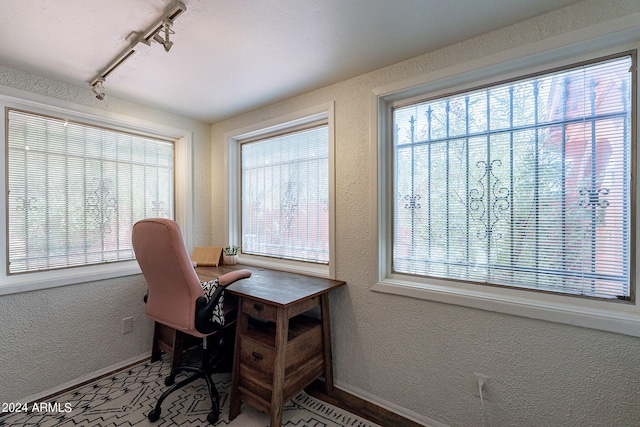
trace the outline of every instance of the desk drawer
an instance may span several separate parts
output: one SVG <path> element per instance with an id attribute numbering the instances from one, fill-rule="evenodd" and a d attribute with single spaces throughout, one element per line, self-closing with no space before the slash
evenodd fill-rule
<path id="1" fill-rule="evenodd" d="M 242 297 L 241 308 L 242 312 L 247 314 L 250 316 L 261 319 L 267 321 L 275 322 L 277 315 L 277 309 L 275 306 L 269 305 L 259 301 L 243 298 Z"/>
<path id="2" fill-rule="evenodd" d="M 240 336 L 240 363 L 243 365 L 247 365 L 265 374 L 272 375 L 275 362 L 275 348 L 267 345 L 245 336 Z"/>

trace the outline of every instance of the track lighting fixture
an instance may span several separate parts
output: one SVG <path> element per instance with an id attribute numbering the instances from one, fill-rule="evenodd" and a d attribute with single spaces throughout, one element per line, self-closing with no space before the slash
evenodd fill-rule
<path id="1" fill-rule="evenodd" d="M 112 72 L 129 58 L 137 51 L 150 46 L 152 41 L 154 41 L 162 45 L 167 53 L 172 48 L 173 43 L 170 39 L 170 35 L 175 33 L 172 28 L 174 20 L 184 12 L 186 11 L 186 7 L 181 1 L 175 1 L 158 20 L 145 31 L 140 33 L 132 32 L 137 35 L 130 45 L 115 58 L 97 75 L 93 79 L 90 84 L 91 89 L 98 100 L 102 100 L 106 97 L 103 91 L 103 84 L 108 76 Z"/>

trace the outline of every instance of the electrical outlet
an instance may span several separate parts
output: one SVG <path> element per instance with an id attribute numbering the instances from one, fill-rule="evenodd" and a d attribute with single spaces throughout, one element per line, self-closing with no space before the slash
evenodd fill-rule
<path id="1" fill-rule="evenodd" d="M 475 377 L 474 386 L 474 396 L 481 398 L 481 396 L 484 401 L 488 401 L 490 394 L 487 385 L 489 378 L 488 376 L 480 373 L 474 373 L 474 379 Z"/>
<path id="2" fill-rule="evenodd" d="M 127 333 L 129 333 L 133 331 L 133 319 L 132 317 L 122 318 L 122 333 L 123 335 Z"/>

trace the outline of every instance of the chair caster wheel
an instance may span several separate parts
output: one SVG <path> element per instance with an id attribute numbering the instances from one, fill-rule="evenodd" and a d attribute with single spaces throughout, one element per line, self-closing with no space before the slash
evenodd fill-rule
<path id="1" fill-rule="evenodd" d="M 149 421 L 154 422 L 158 420 L 160 416 L 160 410 L 153 409 L 150 413 L 149 411 L 148 417 Z"/>
<path id="2" fill-rule="evenodd" d="M 172 374 L 167 377 L 166 377 L 164 382 L 165 384 L 165 386 L 170 386 L 174 384 L 175 380 L 175 376 L 176 375 Z"/>
<path id="3" fill-rule="evenodd" d="M 217 411 L 211 411 L 208 415 L 207 417 L 207 421 L 212 424 L 216 424 L 219 419 L 219 412 Z"/>

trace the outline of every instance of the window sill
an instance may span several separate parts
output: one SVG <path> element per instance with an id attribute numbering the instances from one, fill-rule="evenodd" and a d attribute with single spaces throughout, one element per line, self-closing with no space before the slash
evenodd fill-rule
<path id="1" fill-rule="evenodd" d="M 542 320 L 640 337 L 640 315 L 636 305 L 624 302 L 592 300 L 572 296 L 552 295 L 537 292 L 444 281 L 445 280 L 431 280 L 427 282 L 419 282 L 403 277 L 394 276 L 383 279 L 371 287 L 373 291 L 456 305 L 534 319 Z"/>
<path id="2" fill-rule="evenodd" d="M 238 260 L 240 264 L 276 270 L 284 271 L 292 273 L 331 279 L 329 266 L 325 264 L 318 264 L 280 259 L 255 256 L 243 254 L 238 254 Z"/>
<path id="3" fill-rule="evenodd" d="M 0 277 L 0 295 L 6 295 L 45 289 L 88 282 L 109 279 L 138 274 L 142 274 L 136 261 L 129 261 L 83 267 L 48 271 Z"/>

